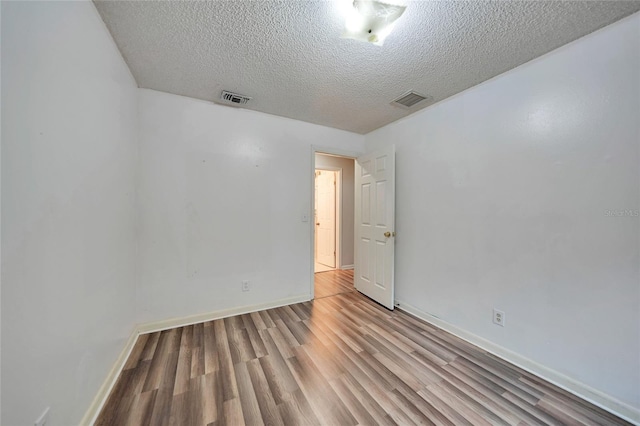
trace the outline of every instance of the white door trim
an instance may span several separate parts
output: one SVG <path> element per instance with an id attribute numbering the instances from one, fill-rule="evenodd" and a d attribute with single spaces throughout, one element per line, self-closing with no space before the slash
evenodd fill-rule
<path id="1" fill-rule="evenodd" d="M 309 260 L 310 300 L 314 299 L 315 290 L 314 279 L 314 259 L 315 237 L 315 222 L 312 220 L 315 203 L 314 194 L 315 196 L 315 154 L 327 154 L 334 155 L 346 158 L 355 159 L 364 153 L 360 152 L 354 151 L 348 151 L 335 148 L 319 146 L 320 145 L 311 145 L 310 159 L 311 158 L 310 168 L 308 172 L 310 189 L 310 195 L 308 203 L 309 232 L 310 237 L 309 250 Z"/>

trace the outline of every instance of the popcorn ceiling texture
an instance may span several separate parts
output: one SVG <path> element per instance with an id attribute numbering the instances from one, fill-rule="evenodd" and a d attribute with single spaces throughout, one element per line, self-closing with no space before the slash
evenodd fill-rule
<path id="1" fill-rule="evenodd" d="M 237 0 L 207 2 L 95 1 L 98 10 L 114 38 L 140 87 L 216 102 L 223 88 L 253 97 L 246 108 L 359 133 L 367 133 L 427 106 L 424 102 L 409 110 L 389 105 L 392 100 L 410 89 L 431 96 L 437 102 L 517 66 L 639 10 L 640 2 L 604 1 L 465 1 L 411 1 L 394 30 L 382 47 L 340 38 L 344 22 L 336 1 L 246 1 Z M 594 67 L 599 58 L 593 58 Z"/>

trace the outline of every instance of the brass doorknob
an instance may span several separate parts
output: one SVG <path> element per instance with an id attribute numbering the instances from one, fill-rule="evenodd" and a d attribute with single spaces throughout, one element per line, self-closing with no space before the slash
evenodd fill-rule
<path id="1" fill-rule="evenodd" d="M 387 232 L 384 233 L 384 236 L 388 238 L 391 237 L 391 233 L 387 231 Z"/>

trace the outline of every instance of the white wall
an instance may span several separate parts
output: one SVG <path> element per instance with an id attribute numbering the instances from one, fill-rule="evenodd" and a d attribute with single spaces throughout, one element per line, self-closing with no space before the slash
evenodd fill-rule
<path id="1" fill-rule="evenodd" d="M 634 15 L 452 98 L 365 136 L 368 151 L 393 143 L 397 145 L 396 298 L 596 389 L 640 409 L 640 228 L 638 216 L 607 217 L 606 210 L 639 210 L 640 80 L 640 14 Z M 493 306 L 506 312 L 506 328 L 491 324 Z"/>
<path id="2" fill-rule="evenodd" d="M 320 154 L 316 154 L 316 169 L 322 169 L 323 167 L 338 168 L 342 168 L 342 173 L 341 194 L 342 202 L 340 214 L 341 228 L 340 266 L 354 266 L 354 177 L 355 167 L 353 159 Z"/>
<path id="3" fill-rule="evenodd" d="M 362 151 L 365 137 L 356 134 L 246 110 L 233 108 L 149 90 L 141 90 L 139 99 L 141 168 L 139 185 L 140 279 L 137 302 L 141 310 L 140 321 L 146 322 L 268 302 L 298 296 L 309 296 L 312 267 L 310 260 L 310 223 L 301 221 L 302 214 L 307 213 L 312 218 L 312 192 L 311 145 L 334 146 L 345 150 Z M 250 280 L 251 291 L 241 292 L 242 280 Z"/>
<path id="4" fill-rule="evenodd" d="M 1 380 L 1 367 L 0 369 L 0 421 L 1 423 L 2 416 L 1 409 L 2 405 Z M 2 270 L 1 266 L 2 262 L 0 262 L 0 308 L 2 303 L 1 301 L 2 275 Z M 1 143 L 2 127 L 1 103 L 0 104 L 0 141 Z M 0 7 L 0 34 L 2 34 L 2 7 Z M 2 76 L 2 59 L 0 54 L 0 82 L 2 81 L 1 74 Z M 0 348 L 2 348 L 1 337 L 1 329 L 2 331 L 1 322 L 1 318 L 2 316 L 0 312 Z M 1 144 L 0 142 L 0 188 L 1 186 Z M 0 198 L 0 223 L 2 222 L 1 207 L 1 195 Z M 1 356 L 2 351 L 0 350 L 0 366 L 2 365 Z M 0 242 L 1 240 L 1 225 L 0 227 Z M 0 243 L 0 260 L 1 258 L 1 245 Z M 2 92 L 0 83 L 0 95 Z"/>
<path id="5" fill-rule="evenodd" d="M 136 158 L 137 87 L 92 2 L 2 2 L 2 307 L 2 425 L 31 425 L 47 406 L 51 407 L 51 425 L 71 425 L 79 422 L 123 347 L 135 321 L 134 171 Z"/>

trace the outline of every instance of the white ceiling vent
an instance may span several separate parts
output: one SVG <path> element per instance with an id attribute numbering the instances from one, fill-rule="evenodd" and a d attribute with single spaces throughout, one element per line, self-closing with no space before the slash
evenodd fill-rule
<path id="1" fill-rule="evenodd" d="M 425 100 L 431 100 L 431 97 L 422 95 L 417 93 L 413 91 L 409 91 L 392 101 L 391 104 L 397 106 L 404 108 L 410 108 L 419 103 Z"/>
<path id="2" fill-rule="evenodd" d="M 252 98 L 247 96 L 231 92 L 224 90 L 226 91 L 222 91 L 221 99 L 224 103 L 232 105 L 244 105 L 248 103 Z"/>

